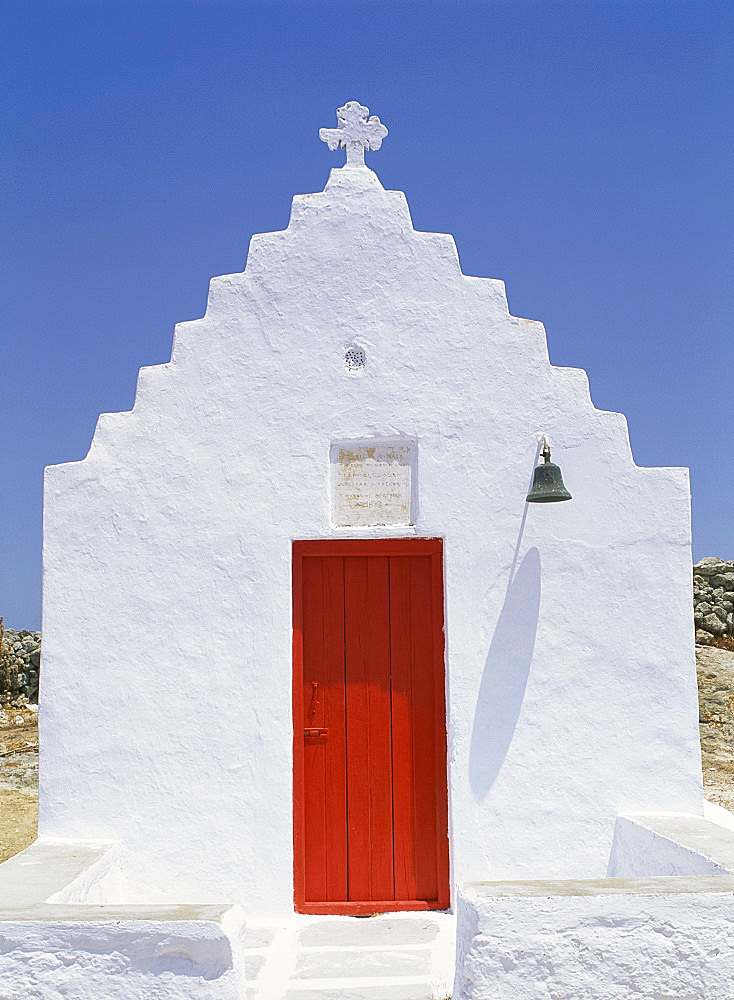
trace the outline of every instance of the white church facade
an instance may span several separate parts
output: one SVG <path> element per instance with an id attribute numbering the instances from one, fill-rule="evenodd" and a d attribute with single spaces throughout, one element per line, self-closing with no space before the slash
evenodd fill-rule
<path id="1" fill-rule="evenodd" d="M 364 149 L 377 149 L 388 130 L 352 101 L 339 111 L 339 128 L 322 130 L 324 142 L 347 148 L 347 164 L 332 170 L 324 192 L 294 196 L 288 229 L 252 237 L 244 272 L 212 279 L 205 317 L 177 324 L 170 363 L 141 369 L 132 411 L 101 415 L 86 459 L 46 470 L 39 843 L 96 842 L 115 844 L 115 870 L 89 900 L 119 906 L 236 904 L 249 919 L 444 911 L 460 918 L 458 997 L 546 996 L 501 984 L 505 973 L 475 935 L 484 918 L 476 883 L 616 885 L 618 879 L 719 876 L 722 893 L 731 867 L 710 857 L 685 867 L 688 843 L 635 816 L 687 816 L 692 830 L 714 826 L 704 814 L 692 621 L 689 482 L 686 469 L 636 467 L 623 415 L 594 408 L 584 371 L 550 365 L 542 323 L 510 315 L 502 281 L 463 275 L 451 236 L 414 231 L 404 194 L 386 190 L 364 162 Z M 549 442 L 571 500 L 555 503 L 526 502 L 543 446 Z M 497 897 L 528 908 L 527 896 L 497 891 L 489 925 L 501 926 Z"/>

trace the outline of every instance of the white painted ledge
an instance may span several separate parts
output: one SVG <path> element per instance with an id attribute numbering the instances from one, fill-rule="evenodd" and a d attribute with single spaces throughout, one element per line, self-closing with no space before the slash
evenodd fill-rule
<path id="1" fill-rule="evenodd" d="M 596 1000 L 618 1000 L 629 996 L 664 997 L 679 1000 L 734 999 L 734 818 L 725 809 L 707 807 L 705 815 L 658 813 L 618 816 L 615 828 L 607 878 L 474 883 L 461 887 L 458 900 L 457 960 L 454 1000 L 536 1000 L 538 996 L 592 997 Z"/>
<path id="2" fill-rule="evenodd" d="M 719 805 L 715 803 L 704 800 L 703 805 L 703 811 L 704 817 L 720 826 L 726 827 L 727 829 L 734 830 L 734 814 Z"/>
<path id="3" fill-rule="evenodd" d="M 77 1000 L 105 1000 L 109 997 L 154 1000 L 241 1000 L 245 997 L 244 946 L 245 918 L 239 907 L 230 905 L 102 905 L 105 889 L 119 888 L 118 846 L 114 843 L 42 840 L 0 865 L 0 981 L 10 997 L 34 996 L 38 1000 L 54 1000 L 61 996 L 72 996 Z"/>
<path id="4" fill-rule="evenodd" d="M 734 874 L 734 829 L 704 816 L 654 813 L 619 816 L 616 823 L 608 870 L 608 876 L 615 877 L 720 875 Z M 731 814 L 721 810 L 725 818 Z"/>
<path id="5" fill-rule="evenodd" d="M 59 902 L 72 902 L 81 901 L 67 897 L 73 894 L 72 887 L 84 882 L 88 889 L 108 876 L 117 859 L 117 846 L 114 842 L 100 841 L 79 841 L 39 839 L 23 851 L 0 865 L 0 905 L 5 911 L 9 908 L 27 908 L 37 904 L 57 901 L 56 897 L 68 892 Z"/>
<path id="6" fill-rule="evenodd" d="M 469 883 L 459 891 L 468 898 L 472 894 L 499 899 L 506 898 L 542 898 L 610 896 L 665 896 L 696 893 L 734 893 L 734 877 L 720 876 L 700 876 L 673 877 L 621 878 L 497 881 Z"/>
<path id="7" fill-rule="evenodd" d="M 41 904 L 34 907 L 0 911 L 0 981 L 3 985 L 0 995 L 51 1000 L 66 996 L 79 1000 L 140 1000 L 245 1000 L 245 976 L 242 958 L 244 918 L 239 908 L 223 906 L 154 907 L 138 906 L 115 907 Z"/>
<path id="8" fill-rule="evenodd" d="M 664 997 L 679 1000 L 730 1000 L 734 995 L 734 878 L 729 876 L 686 877 L 473 883 L 460 888 L 458 903 L 457 970 L 453 1000 L 536 1000 L 540 996 L 621 1000 L 628 997 Z"/>

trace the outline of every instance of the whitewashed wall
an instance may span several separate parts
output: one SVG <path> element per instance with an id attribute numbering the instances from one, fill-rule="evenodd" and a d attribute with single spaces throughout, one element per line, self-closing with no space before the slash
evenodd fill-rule
<path id="1" fill-rule="evenodd" d="M 334 169 L 323 193 L 295 197 L 287 231 L 252 237 L 246 272 L 213 279 L 205 318 L 177 325 L 171 363 L 141 370 L 133 411 L 101 415 L 87 459 L 46 470 L 40 832 L 51 836 L 120 839 L 129 900 L 238 900 L 250 911 L 285 912 L 292 908 L 291 749 L 291 540 L 347 535 L 330 524 L 329 455 L 332 442 L 377 437 L 418 441 L 416 533 L 445 538 L 447 666 L 452 869 L 454 880 L 604 875 L 617 812 L 702 811 L 691 602 L 688 476 L 684 469 L 641 469 L 633 464 L 623 415 L 593 409 L 584 371 L 550 366 L 542 324 L 509 315 L 502 281 L 463 276 L 451 236 L 414 232 L 403 193 L 385 191 L 369 168 Z M 574 501 L 555 505 L 525 505 L 540 436 L 548 433 Z M 362 346 L 367 364 L 360 375 L 346 370 L 345 348 Z"/>

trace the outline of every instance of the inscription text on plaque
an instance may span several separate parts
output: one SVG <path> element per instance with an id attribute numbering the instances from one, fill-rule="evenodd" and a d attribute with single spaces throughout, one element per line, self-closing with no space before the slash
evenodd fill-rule
<path id="1" fill-rule="evenodd" d="M 333 444 L 331 450 L 332 490 L 332 522 L 337 526 L 408 525 L 412 523 L 412 493 L 416 445 L 414 441 L 404 439 L 399 441 L 345 442 Z"/>

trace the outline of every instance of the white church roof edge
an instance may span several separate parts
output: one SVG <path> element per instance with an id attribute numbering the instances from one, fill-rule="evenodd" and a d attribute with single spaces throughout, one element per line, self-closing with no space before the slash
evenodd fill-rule
<path id="1" fill-rule="evenodd" d="M 608 414 L 625 443 L 625 450 L 632 465 L 641 469 L 634 461 L 625 414 L 601 410 L 594 405 L 590 392 L 588 375 L 584 369 L 552 364 L 548 355 L 546 330 L 541 321 L 512 315 L 509 310 L 504 283 L 501 279 L 463 273 L 453 235 L 415 230 L 413 226 L 407 199 L 403 191 L 385 189 L 376 173 L 363 163 L 364 149 L 378 149 L 388 130 L 373 116 L 368 123 L 378 138 L 356 138 L 353 142 L 362 142 L 362 157 L 345 166 L 332 168 L 323 191 L 294 195 L 288 228 L 252 235 L 244 271 L 211 277 L 205 316 L 176 323 L 170 360 L 159 365 L 141 367 L 139 372 L 134 405 L 130 410 L 100 414 L 86 458 L 91 455 L 95 443 L 100 444 L 121 421 L 146 409 L 147 398 L 158 389 L 156 373 L 150 376 L 145 373 L 157 370 L 169 377 L 195 346 L 194 340 L 186 336 L 186 332 L 233 310 L 241 296 L 248 297 L 249 279 L 269 270 L 274 262 L 267 259 L 275 251 L 275 268 L 293 266 L 293 262 L 283 258 L 279 248 L 300 228 L 314 223 L 317 229 L 331 210 L 347 211 L 354 206 L 357 226 L 368 202 L 380 236 L 384 218 L 399 223 L 386 238 L 394 236 L 396 228 L 427 249 L 432 246 L 434 253 L 447 269 L 436 273 L 436 282 L 461 278 L 474 293 L 513 323 L 521 336 L 525 331 L 536 341 L 537 363 L 550 370 L 551 378 L 565 384 L 570 393 L 602 419 Z M 327 222 L 337 236 L 342 233 L 341 218 L 328 217 Z M 333 149 L 345 147 L 341 138 L 320 136 Z M 356 105 L 362 120 L 368 114 L 368 108 Z M 322 133 L 340 131 L 323 129 Z"/>

